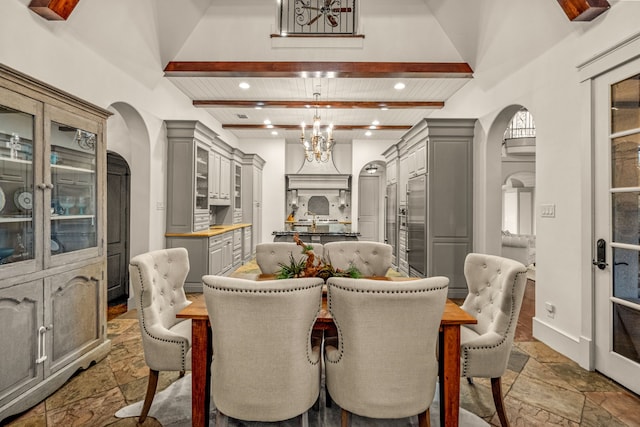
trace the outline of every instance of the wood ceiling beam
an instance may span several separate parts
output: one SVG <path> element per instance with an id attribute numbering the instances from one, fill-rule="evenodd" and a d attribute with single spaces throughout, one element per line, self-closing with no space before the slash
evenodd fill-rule
<path id="1" fill-rule="evenodd" d="M 301 130 L 300 124 L 274 124 L 270 125 L 260 124 L 222 124 L 222 128 L 228 129 L 245 130 L 281 129 L 284 130 Z M 369 124 L 365 125 L 333 125 L 333 131 L 367 130 L 390 130 L 397 131 L 410 129 L 413 126 L 407 125 L 383 125 L 373 126 Z"/>
<path id="2" fill-rule="evenodd" d="M 444 107 L 444 102 L 438 101 L 414 102 L 410 101 L 394 102 L 374 101 L 273 101 L 217 100 L 194 100 L 193 105 L 197 107 L 206 108 L 320 108 L 343 109 L 379 109 L 383 108 L 392 109 L 411 109 L 415 108 L 430 109 L 440 109 Z"/>
<path id="3" fill-rule="evenodd" d="M 591 21 L 610 8 L 610 5 L 607 0 L 557 0 L 560 5 L 567 16 L 572 21 Z"/>
<path id="4" fill-rule="evenodd" d="M 431 78 L 472 78 L 473 71 L 467 63 L 403 62 L 250 62 L 223 62 L 173 61 L 168 63 L 164 70 L 166 77 L 243 77 L 266 78 Z"/>
<path id="5" fill-rule="evenodd" d="M 30 9 L 47 20 L 66 20 L 70 15 L 80 0 L 32 0 L 28 7 Z"/>

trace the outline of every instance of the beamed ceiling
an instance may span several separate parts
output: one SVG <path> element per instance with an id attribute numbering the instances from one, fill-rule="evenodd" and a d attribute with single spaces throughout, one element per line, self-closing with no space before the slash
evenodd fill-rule
<path id="1" fill-rule="evenodd" d="M 156 32 L 137 46 L 130 28 L 119 28 L 123 42 L 115 49 L 108 47 L 106 34 L 114 29 L 103 16 L 118 15 L 117 3 L 70 0 L 31 0 L 29 7 L 44 18 L 51 20 L 67 20 L 69 31 L 84 32 L 83 42 L 125 69 L 139 72 L 150 59 L 156 66 L 155 48 L 164 67 L 163 75 L 188 97 L 196 108 L 205 110 L 220 123 L 221 130 L 242 139 L 284 138 L 291 143 L 299 139 L 301 121 L 310 124 L 317 107 L 323 125 L 333 123 L 337 143 L 366 138 L 397 140 L 414 124 L 446 106 L 451 97 L 474 78 L 473 64 L 483 64 L 483 71 L 496 69 L 506 75 L 525 60 L 517 50 L 507 62 L 503 57 L 480 56 L 484 53 L 483 41 L 492 40 L 487 30 L 500 31 L 505 17 L 526 14 L 532 19 L 518 23 L 519 37 L 530 36 L 526 54 L 536 56 L 571 31 L 566 25 L 569 21 L 593 19 L 610 7 L 607 0 L 541 0 L 534 5 L 526 2 L 475 2 L 439 0 L 398 0 L 392 12 L 386 9 L 381 20 L 382 1 L 359 3 L 365 30 L 350 49 L 348 38 L 337 38 L 319 49 L 285 47 L 273 32 L 277 1 L 247 0 L 184 0 L 133 4 L 126 10 L 134 16 L 150 18 Z M 299 61 L 306 56 L 329 58 L 333 61 Z M 549 25 L 542 34 L 535 23 L 543 18 Z M 498 39 L 508 47 L 510 39 L 502 36 Z M 404 90 L 393 89 L 398 82 L 404 83 Z M 147 75 L 151 83 L 155 77 L 156 69 Z M 238 88 L 241 82 L 250 84 L 250 89 Z M 241 28 L 247 18 L 253 23 Z M 416 62 L 402 61 L 406 58 L 422 60 Z"/>
<path id="2" fill-rule="evenodd" d="M 315 107 L 319 109 L 322 124 L 334 124 L 334 136 L 338 142 L 364 138 L 397 139 L 413 125 L 433 111 L 444 107 L 446 100 L 472 78 L 472 68 L 465 63 L 346 62 L 170 62 L 165 69 L 165 74 L 175 85 L 192 99 L 194 106 L 205 109 L 239 138 L 253 138 L 272 137 L 271 132 L 278 132 L 278 136 L 293 141 L 299 138 L 301 122 L 311 123 Z M 243 90 L 237 86 L 242 82 L 249 83 L 251 89 Z M 399 81 L 406 85 L 401 91 L 393 88 Z M 320 93 L 317 103 L 313 98 L 314 93 Z M 369 130 L 372 136 L 364 135 Z"/>

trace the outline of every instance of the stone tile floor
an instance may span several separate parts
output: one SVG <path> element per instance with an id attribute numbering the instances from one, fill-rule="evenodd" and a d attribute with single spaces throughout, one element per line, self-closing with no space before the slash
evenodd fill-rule
<path id="1" fill-rule="evenodd" d="M 573 362 L 531 337 L 531 319 L 533 315 L 534 282 L 530 280 L 519 321 L 508 372 L 503 377 L 503 389 L 508 416 L 513 426 L 640 426 L 640 398 L 598 373 L 586 371 Z M 118 419 L 113 415 L 119 408 L 143 399 L 146 388 L 148 370 L 143 359 L 139 327 L 135 311 L 130 311 L 116 317 L 108 322 L 108 336 L 112 343 L 112 349 L 108 357 L 86 370 L 79 372 L 54 394 L 30 410 L 5 422 L 7 426 L 15 427 L 62 426 L 137 426 L 136 418 Z M 474 386 L 461 379 L 461 403 L 464 408 L 478 415 L 494 426 L 500 426 L 494 407 L 489 381 L 476 378 Z M 163 372 L 160 377 L 159 390 L 164 388 L 179 377 L 177 372 Z M 148 418 L 143 426 L 159 426 L 159 422 Z"/>

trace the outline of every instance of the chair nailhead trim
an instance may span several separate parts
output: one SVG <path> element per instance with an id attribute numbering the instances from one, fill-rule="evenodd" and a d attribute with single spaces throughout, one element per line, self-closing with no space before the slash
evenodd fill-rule
<path id="1" fill-rule="evenodd" d="M 140 280 L 141 288 L 141 294 L 138 300 L 138 306 L 139 314 L 142 325 L 141 327 L 150 338 L 163 342 L 177 344 L 179 347 L 181 352 L 182 366 L 181 370 L 184 371 L 186 370 L 186 341 L 170 340 L 162 338 L 156 336 L 150 333 L 147 327 L 143 309 L 142 304 L 144 294 L 148 291 L 145 286 L 141 271 L 138 265 L 133 265 L 137 269 Z M 157 264 L 155 264 L 155 269 L 157 269 Z M 156 298 L 152 297 L 152 301 Z M 155 283 L 155 277 L 153 281 Z"/>
<path id="2" fill-rule="evenodd" d="M 506 342 L 509 334 L 509 331 L 514 320 L 514 314 L 512 310 L 506 330 L 508 331 L 502 338 L 499 342 L 493 345 L 481 346 L 469 347 L 471 346 L 464 346 L 464 355 L 462 368 L 461 372 L 461 376 L 468 377 L 468 372 L 467 374 L 468 367 L 469 351 L 470 349 L 477 350 L 488 350 L 500 347 Z M 511 288 L 514 289 L 517 282 L 518 278 L 521 274 L 526 274 L 526 272 L 517 272 L 513 282 Z M 512 303 L 512 307 L 515 303 L 513 291 L 511 295 Z"/>

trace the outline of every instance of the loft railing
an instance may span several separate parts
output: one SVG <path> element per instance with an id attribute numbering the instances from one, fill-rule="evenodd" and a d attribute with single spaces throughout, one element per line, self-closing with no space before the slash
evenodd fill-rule
<path id="1" fill-rule="evenodd" d="M 280 15 L 279 19 L 280 27 L 280 35 L 356 35 L 356 0 L 280 0 Z"/>

